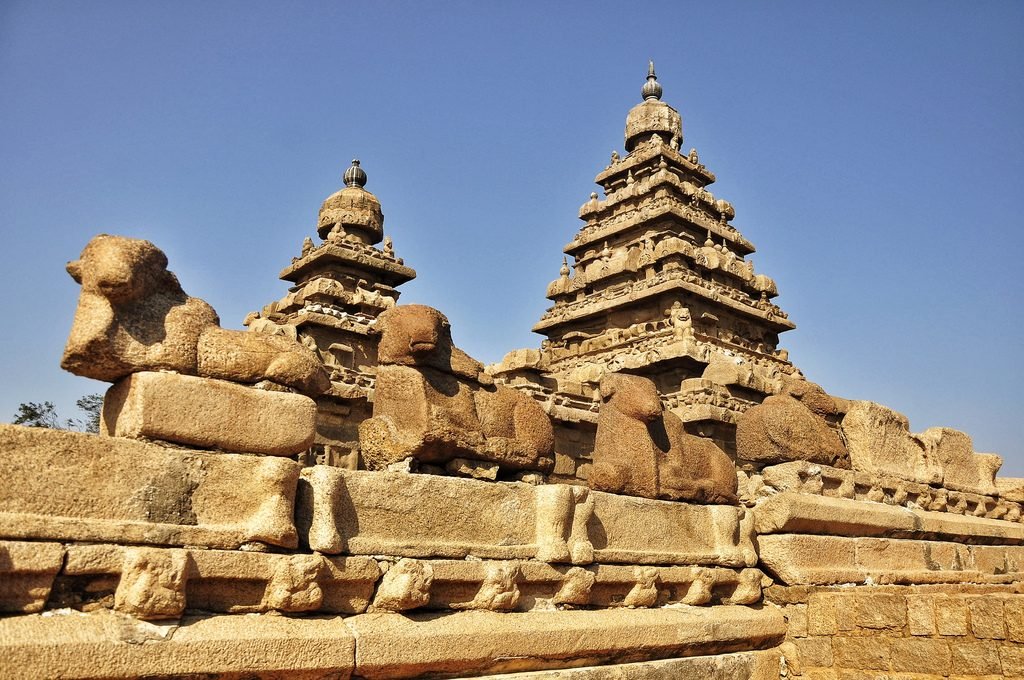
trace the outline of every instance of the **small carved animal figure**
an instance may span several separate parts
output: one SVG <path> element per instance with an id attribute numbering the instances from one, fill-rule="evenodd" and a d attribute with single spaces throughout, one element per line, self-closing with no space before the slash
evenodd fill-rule
<path id="1" fill-rule="evenodd" d="M 291 338 L 223 329 L 213 308 L 203 300 L 186 295 L 174 274 L 167 269 L 167 256 L 149 241 L 102 234 L 90 240 L 79 259 L 68 263 L 67 272 L 82 286 L 77 310 L 60 366 L 77 375 L 113 382 L 134 372 L 162 370 L 246 383 L 268 380 L 314 396 L 329 389 L 329 378 L 317 356 Z"/>
<path id="2" fill-rule="evenodd" d="M 590 485 L 594 490 L 651 498 L 732 504 L 737 501 L 737 481 L 735 467 L 727 455 L 710 440 L 685 433 L 681 419 L 671 412 L 665 412 L 656 387 L 652 381 L 644 377 L 615 373 L 602 377 L 599 387 L 602 403 L 599 415 Z"/>
<path id="3" fill-rule="evenodd" d="M 495 386 L 481 364 L 453 346 L 448 319 L 436 309 L 420 305 L 401 305 L 388 310 L 378 316 L 375 327 L 380 336 L 373 416 L 360 425 L 361 450 L 367 469 L 380 469 L 409 457 L 431 464 L 443 463 L 457 457 L 495 462 L 505 469 L 532 469 L 547 472 L 553 465 L 553 430 L 549 419 L 539 404 L 527 395 L 509 387 Z"/>

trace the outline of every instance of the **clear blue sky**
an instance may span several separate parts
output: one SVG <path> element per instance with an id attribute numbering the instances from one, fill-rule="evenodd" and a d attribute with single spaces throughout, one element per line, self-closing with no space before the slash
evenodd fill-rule
<path id="1" fill-rule="evenodd" d="M 580 226 L 576 214 L 613 149 L 622 151 L 624 115 L 639 100 L 648 57 L 655 59 L 666 100 L 682 112 L 686 140 L 720 179 L 712 191 L 736 205 L 736 226 L 759 248 L 754 264 L 779 282 L 780 303 L 799 327 L 782 338 L 796 364 L 833 394 L 879 401 L 907 414 L 915 431 L 942 424 L 970 432 L 978 449 L 1006 456 L 1004 475 L 1024 476 L 1022 277 L 1024 148 L 1024 2 L 395 3 L 163 2 L 0 2 L 0 281 L 3 293 L 0 418 L 12 418 L 19 401 L 54 400 L 69 417 L 76 397 L 104 386 L 62 373 L 58 366 L 78 290 L 62 268 L 96 232 L 147 237 L 166 251 L 187 292 L 212 302 L 227 327 L 287 290 L 276 275 L 314 231 L 317 210 L 353 157 L 359 157 L 386 214 L 386 229 L 419 278 L 403 288 L 403 301 L 431 304 L 449 314 L 457 343 L 482 361 L 496 361 L 509 349 L 539 344 L 529 330 L 546 308 L 545 285 L 558 274 L 562 248 Z"/>

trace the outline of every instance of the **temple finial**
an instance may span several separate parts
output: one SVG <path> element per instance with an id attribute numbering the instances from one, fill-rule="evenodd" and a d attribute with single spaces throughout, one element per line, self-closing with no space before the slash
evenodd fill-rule
<path id="1" fill-rule="evenodd" d="M 367 181 L 367 176 L 360 166 L 360 161 L 357 159 L 353 159 L 352 164 L 345 172 L 343 176 L 343 181 L 347 187 L 364 187 Z"/>
<path id="2" fill-rule="evenodd" d="M 642 89 L 642 95 L 644 100 L 660 100 L 662 93 L 662 87 L 657 81 L 654 64 L 653 60 L 649 60 L 649 66 L 647 80 Z"/>

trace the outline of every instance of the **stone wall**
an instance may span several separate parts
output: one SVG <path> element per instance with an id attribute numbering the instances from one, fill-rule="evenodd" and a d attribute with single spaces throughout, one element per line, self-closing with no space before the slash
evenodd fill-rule
<path id="1" fill-rule="evenodd" d="M 787 620 L 786 667 L 790 676 L 818 680 L 845 678 L 892 678 L 924 680 L 935 678 L 967 678 L 1024 677 L 1024 597 L 1018 585 L 1001 591 L 977 586 L 862 586 L 842 588 L 773 587 L 767 590 L 767 601 L 781 606 Z"/>

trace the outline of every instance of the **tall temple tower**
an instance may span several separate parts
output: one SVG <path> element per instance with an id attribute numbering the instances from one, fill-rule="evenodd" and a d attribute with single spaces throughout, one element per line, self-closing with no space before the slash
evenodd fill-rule
<path id="1" fill-rule="evenodd" d="M 733 226 L 734 206 L 707 190 L 716 179 L 693 148 L 684 156 L 682 120 L 678 111 L 661 100 L 662 90 L 651 61 L 640 102 L 628 114 L 625 127 L 625 157 L 614 151 L 609 165 L 594 178 L 604 194 L 593 193 L 578 214 L 585 224 L 565 248 L 559 277 L 548 286 L 547 297 L 554 303 L 532 329 L 546 337 L 539 350 L 516 350 L 490 370 L 500 379 L 533 392 L 561 425 L 558 446 L 566 456 L 585 459 L 599 401 L 596 387 L 603 373 L 619 371 L 647 376 L 656 382 L 668 407 L 677 413 L 694 433 L 710 436 L 731 451 L 736 416 L 778 390 L 781 379 L 796 371 L 779 345 L 779 334 L 796 327 L 772 300 L 778 293 L 774 280 L 756 272 L 749 258 L 755 247 Z M 580 476 L 569 461 L 562 460 L 561 474 Z"/>
<path id="2" fill-rule="evenodd" d="M 384 217 L 379 200 L 364 188 L 368 177 L 356 159 L 343 175 L 345 186 L 322 202 L 317 223 L 317 236 L 323 241 L 317 245 L 309 235 L 303 241 L 301 253 L 279 275 L 281 279 L 293 283 L 286 296 L 245 319 L 251 331 L 290 334 L 318 353 L 331 373 L 332 389 L 318 399 L 317 436 L 313 452 L 320 463 L 356 468 L 358 447 L 358 423 L 371 415 L 370 401 L 377 362 L 377 340 L 370 327 L 380 313 L 395 304 L 400 294 L 396 287 L 416 277 L 416 272 L 395 256 L 392 241 L 383 231 Z"/>

